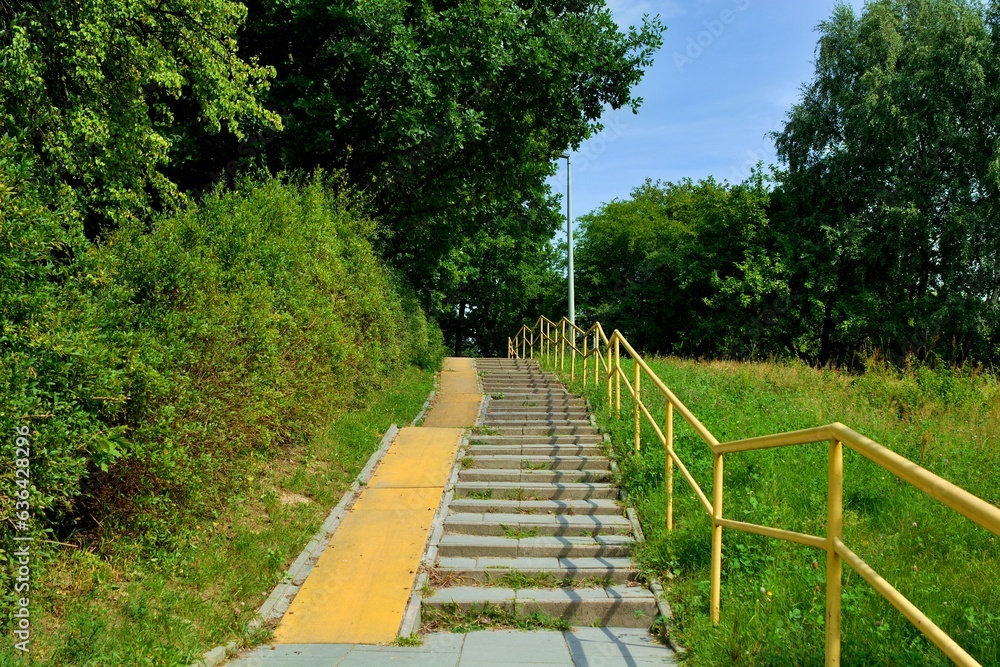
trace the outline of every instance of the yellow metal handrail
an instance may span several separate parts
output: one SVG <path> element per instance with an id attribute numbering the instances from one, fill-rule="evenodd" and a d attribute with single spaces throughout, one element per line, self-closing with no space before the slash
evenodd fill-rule
<path id="1" fill-rule="evenodd" d="M 845 561 L 957 665 L 981 667 L 979 663 L 843 542 L 843 451 L 844 445 L 996 535 L 1000 535 L 1000 509 L 840 423 L 736 441 L 720 443 L 646 363 L 617 329 L 608 338 L 600 322 L 584 330 L 564 317 L 557 323 L 543 316 L 531 327 L 525 326 L 507 342 L 509 358 L 534 358 L 535 346 L 561 370 L 566 370 L 566 351 L 570 349 L 570 379 L 575 379 L 577 355 L 582 359 L 584 388 L 588 381 L 588 360 L 594 358 L 593 380 L 595 385 L 603 379 L 609 406 L 614 405 L 616 415 L 621 417 L 621 390 L 622 382 L 633 399 L 635 452 L 641 451 L 641 418 L 648 420 L 666 452 L 666 529 L 673 529 L 673 468 L 677 467 L 712 520 L 711 590 L 710 615 L 713 622 L 719 623 L 721 590 L 722 528 L 734 529 L 823 549 L 827 553 L 826 628 L 826 665 L 840 665 L 842 565 Z M 723 518 L 723 463 L 725 454 L 829 441 L 827 535 L 822 537 Z M 710 448 L 714 456 L 712 496 L 710 500 L 673 449 L 674 411 L 678 412 Z M 642 400 L 641 388 L 645 376 L 666 399 L 665 417 L 662 429 Z M 621 348 L 634 360 L 634 373 L 630 382 L 621 368 Z"/>

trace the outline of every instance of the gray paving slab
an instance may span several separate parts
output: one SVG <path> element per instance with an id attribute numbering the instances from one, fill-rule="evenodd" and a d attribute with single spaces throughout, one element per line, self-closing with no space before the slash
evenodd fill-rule
<path id="1" fill-rule="evenodd" d="M 262 646 L 226 664 L 230 667 L 336 667 L 340 662 L 352 649 L 352 645 L 334 644 L 277 644 Z"/>
<path id="2" fill-rule="evenodd" d="M 519 665 L 532 665 L 573 666 L 571 653 L 562 632 L 485 631 L 467 634 L 462 654 L 461 667 L 485 667 Z"/>
<path id="3" fill-rule="evenodd" d="M 629 628 L 580 628 L 564 634 L 576 667 L 607 667 L 623 665 L 642 667 L 655 665 L 662 666 L 676 666 L 676 655 L 671 649 L 656 642 L 645 630 Z"/>
<path id="4" fill-rule="evenodd" d="M 456 667 L 460 662 L 462 650 L 461 645 L 462 635 L 456 635 L 458 642 L 453 648 L 440 646 L 432 647 L 427 645 L 414 647 L 372 646 L 356 646 L 338 663 L 336 667 L 380 667 L 384 665 L 396 665 L 438 667 Z"/>

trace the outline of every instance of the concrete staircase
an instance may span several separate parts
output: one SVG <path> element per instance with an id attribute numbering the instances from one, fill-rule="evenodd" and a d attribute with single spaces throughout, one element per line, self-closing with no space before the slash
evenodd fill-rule
<path id="1" fill-rule="evenodd" d="M 601 435 L 594 426 L 583 399 L 568 393 L 554 375 L 542 371 L 534 360 L 480 359 L 476 363 L 484 393 L 490 396 L 484 424 L 472 434 L 438 546 L 438 558 L 432 579 L 437 585 L 433 595 L 423 597 L 424 607 L 452 606 L 467 611 L 495 604 L 521 615 L 539 612 L 568 621 L 571 625 L 594 625 L 647 628 L 659 614 L 654 594 L 638 582 L 630 555 L 635 539 L 632 526 L 621 507 Z"/>

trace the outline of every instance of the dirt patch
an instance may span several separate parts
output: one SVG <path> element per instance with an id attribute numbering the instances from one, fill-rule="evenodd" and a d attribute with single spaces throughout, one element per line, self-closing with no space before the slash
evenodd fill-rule
<path id="1" fill-rule="evenodd" d="M 279 498 L 282 505 L 293 505 L 297 504 L 312 503 L 311 499 L 303 495 L 283 490 L 279 490 Z"/>

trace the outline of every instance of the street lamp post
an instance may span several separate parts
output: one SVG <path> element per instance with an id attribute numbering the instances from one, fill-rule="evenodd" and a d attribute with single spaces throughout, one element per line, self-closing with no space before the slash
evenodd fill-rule
<path id="1" fill-rule="evenodd" d="M 569 153 L 559 156 L 567 160 L 567 236 L 568 258 L 568 316 L 571 323 L 575 326 L 575 301 L 574 266 L 573 246 L 571 189 L 572 185 L 571 174 L 571 158 Z"/>

